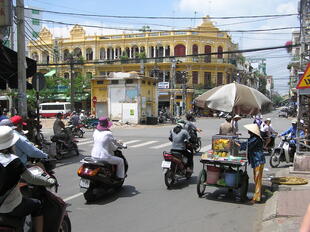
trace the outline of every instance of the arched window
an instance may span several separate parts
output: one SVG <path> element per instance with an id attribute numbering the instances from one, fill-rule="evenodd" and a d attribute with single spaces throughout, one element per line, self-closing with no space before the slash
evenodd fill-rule
<path id="1" fill-rule="evenodd" d="M 49 63 L 49 52 L 48 51 L 44 51 L 42 54 L 42 63 L 47 64 Z"/>
<path id="2" fill-rule="evenodd" d="M 194 55 L 198 55 L 198 45 L 196 44 L 195 43 L 192 47 L 192 54 Z"/>
<path id="3" fill-rule="evenodd" d="M 92 48 L 87 48 L 86 51 L 86 60 L 93 60 L 93 52 Z"/>
<path id="4" fill-rule="evenodd" d="M 31 56 L 32 58 L 33 59 L 37 61 L 39 60 L 39 57 L 37 52 L 33 52 Z"/>
<path id="5" fill-rule="evenodd" d="M 67 50 L 66 48 L 63 52 L 63 57 L 64 61 L 67 61 L 69 59 L 70 55 L 68 48 Z"/>
<path id="6" fill-rule="evenodd" d="M 111 48 L 107 48 L 107 59 L 109 60 L 113 60 L 114 58 L 114 49 L 110 47 Z"/>
<path id="7" fill-rule="evenodd" d="M 222 46 L 218 46 L 217 53 L 219 54 L 217 55 L 218 59 L 222 59 L 223 57 L 223 47 Z"/>
<path id="8" fill-rule="evenodd" d="M 137 46 L 136 45 L 132 47 L 132 58 L 138 58 L 139 50 Z"/>
<path id="9" fill-rule="evenodd" d="M 129 57 L 130 55 L 130 48 L 128 47 L 126 47 L 125 52 L 124 54 L 126 55 L 123 55 Z"/>
<path id="10" fill-rule="evenodd" d="M 106 57 L 105 48 L 100 48 L 100 60 L 102 60 L 106 59 Z"/>
<path id="11" fill-rule="evenodd" d="M 116 47 L 118 48 L 115 48 L 115 59 L 119 59 L 122 53 L 122 51 L 120 47 Z"/>
<path id="12" fill-rule="evenodd" d="M 64 78 L 67 79 L 69 79 L 69 73 L 67 72 L 64 73 Z"/>
<path id="13" fill-rule="evenodd" d="M 205 45 L 205 49 L 204 53 L 207 54 L 211 53 L 211 49 L 212 50 L 210 45 Z M 205 55 L 205 62 L 209 62 L 207 63 L 211 62 L 211 55 Z"/>
<path id="14" fill-rule="evenodd" d="M 185 56 L 186 54 L 186 49 L 184 45 L 180 44 L 179 44 L 175 46 L 174 51 L 174 55 L 177 56 Z"/>
<path id="15" fill-rule="evenodd" d="M 78 57 L 82 57 L 82 52 L 80 48 L 78 47 L 74 49 L 73 54 L 74 56 Z"/>

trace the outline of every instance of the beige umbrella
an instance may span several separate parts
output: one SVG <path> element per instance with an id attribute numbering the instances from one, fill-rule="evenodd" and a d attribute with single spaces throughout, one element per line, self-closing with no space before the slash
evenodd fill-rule
<path id="1" fill-rule="evenodd" d="M 248 86 L 236 83 L 228 84 L 216 87 L 206 92 L 198 97 L 194 101 L 196 106 L 204 108 L 208 107 L 208 108 L 221 111 L 228 112 L 233 112 L 236 114 L 251 114 L 253 115 L 259 113 L 262 109 L 262 107 L 266 106 L 271 105 L 271 100 L 257 90 Z"/>

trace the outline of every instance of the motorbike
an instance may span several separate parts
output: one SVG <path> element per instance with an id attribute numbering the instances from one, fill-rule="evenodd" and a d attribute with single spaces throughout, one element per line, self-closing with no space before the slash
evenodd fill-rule
<path id="1" fill-rule="evenodd" d="M 49 190 L 45 187 L 41 186 L 35 186 L 24 183 L 20 183 L 21 191 L 24 196 L 40 199 L 43 204 L 44 230 L 46 232 L 53 232 L 58 231 L 67 232 L 71 232 L 71 222 L 66 209 L 67 205 L 60 197 L 55 194 L 58 191 L 58 184 L 55 185 L 55 193 L 51 190 Z M 30 217 L 22 218 L 17 218 L 9 216 L 2 215 L 0 217 L 0 231 L 10 232 L 14 232 L 21 231 L 29 232 L 33 231 L 31 222 Z M 51 177 L 57 180 L 53 174 L 48 173 L 49 167 L 48 169 L 47 165 L 51 165 L 48 160 L 48 164 L 44 164 L 44 167 L 47 167 L 45 171 L 38 166 L 33 166 L 27 169 L 34 175 L 39 176 Z"/>
<path id="2" fill-rule="evenodd" d="M 282 136 L 282 140 L 279 144 L 277 148 L 275 148 L 270 158 L 270 166 L 274 168 L 278 167 L 282 161 L 283 162 L 289 163 L 293 162 L 296 149 L 296 147 L 294 144 L 290 144 L 291 137 L 287 136 Z"/>
<path id="3" fill-rule="evenodd" d="M 85 198 L 86 202 L 92 202 L 103 196 L 108 193 L 112 193 L 114 191 L 121 189 L 125 180 L 128 169 L 128 163 L 126 159 L 121 150 L 127 148 L 127 146 L 120 144 L 118 148 L 115 152 L 115 156 L 123 159 L 125 168 L 125 178 L 121 180 L 116 180 L 116 165 L 113 165 L 107 162 L 90 157 L 87 157 L 80 161 L 82 165 L 77 172 L 78 176 L 81 177 L 80 182 L 80 186 Z"/>
<path id="4" fill-rule="evenodd" d="M 59 136 L 57 135 L 51 136 L 51 141 L 55 143 L 56 143 L 56 153 L 55 158 L 59 160 L 62 159 L 65 155 L 69 155 L 72 153 L 77 156 L 79 156 L 79 152 L 77 144 L 78 141 L 75 140 L 72 134 L 72 128 L 73 126 L 72 125 L 67 127 L 63 130 L 63 136 Z"/>
<path id="5" fill-rule="evenodd" d="M 187 170 L 188 164 L 187 166 L 188 158 L 181 153 L 174 150 L 172 150 L 169 152 L 164 151 L 163 153 L 163 157 L 164 159 L 161 166 L 163 169 L 165 185 L 166 185 L 167 189 L 171 189 L 175 183 L 177 181 L 182 178 L 190 179 L 192 175 L 192 172 L 188 172 Z M 191 168 L 193 171 L 193 165 Z"/>
<path id="6" fill-rule="evenodd" d="M 270 137 L 271 139 L 267 147 L 267 149 L 264 149 L 264 154 L 267 155 L 271 155 L 273 152 L 275 145 L 275 139 L 276 135 L 273 135 Z M 266 142 L 266 141 L 267 140 L 263 140 L 264 146 Z"/>
<path id="7" fill-rule="evenodd" d="M 81 128 L 84 127 L 84 124 L 80 124 L 76 126 L 75 126 L 72 131 L 72 135 L 75 136 L 77 136 L 79 138 L 83 138 L 85 131 Z"/>

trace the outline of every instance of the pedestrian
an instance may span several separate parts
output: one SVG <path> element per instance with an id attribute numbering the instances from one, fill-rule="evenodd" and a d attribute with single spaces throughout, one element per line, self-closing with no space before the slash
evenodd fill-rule
<path id="1" fill-rule="evenodd" d="M 238 125 L 238 121 L 241 120 L 241 116 L 237 114 L 237 115 L 234 116 L 232 120 L 232 124 L 233 132 L 234 135 L 241 135 L 241 133 L 238 133 L 239 129 Z"/>
<path id="2" fill-rule="evenodd" d="M 233 129 L 231 121 L 232 121 L 232 117 L 229 115 L 227 115 L 225 119 L 225 122 L 220 125 L 219 134 L 222 135 L 232 135 L 233 133 Z"/>
<path id="3" fill-rule="evenodd" d="M 264 165 L 266 161 L 265 158 L 263 151 L 263 140 L 260 133 L 259 127 L 255 124 L 248 124 L 244 126 L 248 131 L 250 137 L 247 142 L 241 144 L 241 150 L 245 150 L 246 146 L 248 146 L 248 159 L 250 164 L 253 169 L 253 174 L 255 185 L 255 191 L 252 199 L 250 202 L 250 204 L 258 203 L 261 202 L 262 188 L 262 180 Z"/>

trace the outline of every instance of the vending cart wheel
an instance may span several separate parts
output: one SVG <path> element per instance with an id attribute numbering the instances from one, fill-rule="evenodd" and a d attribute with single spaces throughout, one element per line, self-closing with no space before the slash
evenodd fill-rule
<path id="1" fill-rule="evenodd" d="M 206 184 L 207 174 L 205 169 L 202 169 L 199 174 L 198 178 L 197 187 L 197 193 L 199 197 L 202 197 L 204 193 L 206 188 Z"/>

